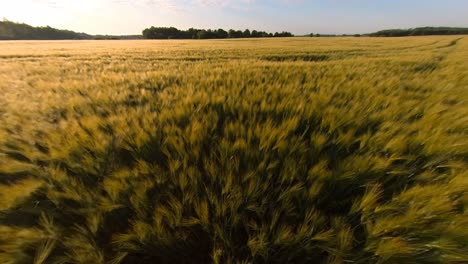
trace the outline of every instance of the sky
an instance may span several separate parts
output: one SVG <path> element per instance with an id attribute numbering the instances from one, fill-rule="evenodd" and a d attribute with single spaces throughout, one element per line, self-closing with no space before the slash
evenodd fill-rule
<path id="1" fill-rule="evenodd" d="M 152 26 L 173 26 L 181 29 L 194 28 L 253 29 L 272 32 L 288 31 L 300 35 L 312 33 L 335 34 L 367 33 L 390 28 L 409 28 L 423 26 L 451 26 L 468 27 L 468 0 L 0 0 L 0 19 L 5 18 L 11 21 L 27 23 L 36 26 L 49 26 L 61 29 L 65 29 L 92 34 L 112 34 L 116 35 L 133 34 L 141 34 L 143 29 Z"/>

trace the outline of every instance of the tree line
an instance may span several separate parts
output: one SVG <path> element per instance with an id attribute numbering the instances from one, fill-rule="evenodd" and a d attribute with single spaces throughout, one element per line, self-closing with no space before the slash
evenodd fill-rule
<path id="1" fill-rule="evenodd" d="M 311 33 L 307 35 L 304 36 L 309 37 L 357 37 L 366 36 L 368 35 L 354 34 L 324 34 L 316 33 L 318 34 Z"/>
<path id="2" fill-rule="evenodd" d="M 244 31 L 231 29 L 227 31 L 223 29 L 199 29 L 191 28 L 187 30 L 180 30 L 174 27 L 152 27 L 144 29 L 142 35 L 115 36 L 111 35 L 91 35 L 84 33 L 78 33 L 73 31 L 56 29 L 48 26 L 42 27 L 35 27 L 22 23 L 17 23 L 4 19 L 0 24 L 0 40 L 50 40 L 73 39 L 139 39 L 143 38 L 150 39 L 213 39 L 236 38 L 260 38 L 283 37 L 290 37 L 295 36 L 289 32 L 280 32 L 270 33 L 263 31 L 245 29 Z M 442 27 L 422 27 L 410 29 L 396 29 L 384 30 L 369 34 L 359 35 L 360 34 L 350 35 L 316 34 L 311 33 L 305 36 L 315 37 L 362 36 L 387 37 L 420 36 L 431 35 L 468 35 L 468 28 Z"/>
<path id="3" fill-rule="evenodd" d="M 77 33 L 72 31 L 56 29 L 48 26 L 42 27 L 35 27 L 25 24 L 12 22 L 5 19 L 2 21 L 0 21 L 0 40 L 50 40 L 73 39 L 91 39 L 93 36 L 83 33 Z"/>
<path id="4" fill-rule="evenodd" d="M 263 31 L 251 30 L 247 29 L 243 31 L 239 30 L 230 29 L 227 31 L 223 29 L 200 29 L 190 28 L 187 30 L 180 30 L 174 27 L 150 27 L 143 30 L 143 37 L 147 39 L 214 39 L 237 38 L 258 38 L 281 37 L 291 37 L 294 35 L 289 32 L 280 32 L 270 33 Z"/>
<path id="5" fill-rule="evenodd" d="M 93 39 L 97 40 L 126 39 L 139 39 L 144 38 L 140 35 L 124 35 L 120 36 L 110 35 L 91 35 L 84 33 L 78 33 L 73 31 L 56 29 L 49 26 L 41 27 L 34 27 L 30 25 L 22 23 L 18 23 L 3 19 L 3 21 L 0 21 L 0 40 L 76 40 Z"/>
<path id="6" fill-rule="evenodd" d="M 381 37 L 392 37 L 415 36 L 439 35 L 463 35 L 468 34 L 468 28 L 443 27 L 419 27 L 421 28 L 403 29 L 396 29 L 384 30 L 369 34 L 370 36 Z"/>

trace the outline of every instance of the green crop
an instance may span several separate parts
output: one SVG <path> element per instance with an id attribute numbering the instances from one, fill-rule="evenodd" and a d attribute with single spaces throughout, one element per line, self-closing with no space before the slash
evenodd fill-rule
<path id="1" fill-rule="evenodd" d="M 0 42 L 0 221 L 0 263 L 114 264 L 147 263 L 467 263 L 468 256 L 468 38 L 446 37 L 377 38 L 301 38 L 246 40 L 175 41 L 102 41 Z"/>

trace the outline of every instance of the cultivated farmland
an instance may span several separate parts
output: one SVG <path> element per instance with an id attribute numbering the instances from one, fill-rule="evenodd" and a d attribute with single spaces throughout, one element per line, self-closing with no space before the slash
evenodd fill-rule
<path id="1" fill-rule="evenodd" d="M 126 264 L 167 263 L 468 263 L 468 37 L 440 37 L 380 38 L 308 38 L 184 41 L 18 41 L 0 42 L 0 263 Z"/>

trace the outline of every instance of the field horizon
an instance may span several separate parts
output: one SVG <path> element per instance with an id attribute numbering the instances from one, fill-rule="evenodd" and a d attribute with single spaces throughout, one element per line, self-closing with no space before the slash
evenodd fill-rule
<path id="1" fill-rule="evenodd" d="M 303 37 L 373 37 L 400 37 L 423 36 L 443 36 L 468 35 L 468 28 L 458 27 L 437 27 L 431 26 L 394 29 L 385 29 L 374 32 L 360 33 L 337 34 L 315 33 L 311 33 L 296 35 L 286 31 L 267 32 L 250 28 L 241 30 L 237 29 L 200 29 L 191 27 L 185 30 L 170 26 L 170 27 L 153 26 L 143 29 L 141 34 L 125 35 L 110 35 L 106 34 L 92 35 L 86 33 L 54 28 L 47 26 L 34 27 L 24 23 L 12 22 L 5 18 L 0 23 L 0 41 L 17 40 L 125 40 L 148 39 L 211 39 L 266 38 Z"/>

